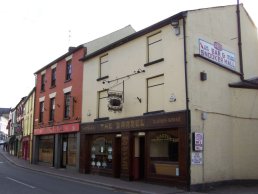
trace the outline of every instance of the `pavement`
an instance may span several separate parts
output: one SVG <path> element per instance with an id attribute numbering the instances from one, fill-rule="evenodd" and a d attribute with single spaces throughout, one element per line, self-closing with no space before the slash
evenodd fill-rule
<path id="1" fill-rule="evenodd" d="M 43 173 L 45 173 L 67 179 L 81 182 L 100 186 L 105 187 L 112 188 L 115 190 L 121 190 L 127 192 L 139 193 L 144 194 L 198 194 L 202 193 L 221 194 L 258 194 L 258 185 L 229 185 L 221 187 L 216 188 L 212 188 L 207 191 L 199 192 L 189 192 L 173 187 L 158 185 L 137 181 L 127 181 L 116 178 L 96 175 L 90 174 L 83 174 L 76 171 L 67 169 L 59 168 L 59 169 L 43 165 L 30 164 L 29 161 L 13 156 L 6 152 L 1 149 L 0 154 L 6 158 L 10 163 L 19 167 Z"/>

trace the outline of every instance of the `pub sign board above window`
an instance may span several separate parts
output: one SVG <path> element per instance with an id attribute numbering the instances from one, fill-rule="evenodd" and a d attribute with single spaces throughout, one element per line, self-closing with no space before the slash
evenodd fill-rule
<path id="1" fill-rule="evenodd" d="M 123 107 L 123 93 L 119 91 L 109 91 L 108 94 L 108 110 L 110 111 L 117 112 L 121 112 Z"/>
<path id="2" fill-rule="evenodd" d="M 219 65 L 227 68 L 232 70 L 236 70 L 236 58 L 234 53 L 224 49 L 222 45 L 218 42 L 214 42 L 213 44 L 201 39 L 199 39 L 199 53 L 202 57 L 215 63 Z"/>

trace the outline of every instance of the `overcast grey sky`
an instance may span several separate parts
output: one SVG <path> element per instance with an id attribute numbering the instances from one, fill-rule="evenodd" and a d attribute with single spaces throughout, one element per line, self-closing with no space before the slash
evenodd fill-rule
<path id="1" fill-rule="evenodd" d="M 96 0 L 92 1 L 82 0 L 10 0 L 6 1 L 0 1 L 0 45 L 1 61 L 0 65 L 1 69 L 0 82 L 0 107 L 15 107 L 22 97 L 28 95 L 35 84 L 34 72 L 66 53 L 69 46 L 75 46 L 92 40 L 107 34 L 131 24 L 134 29 L 138 31 L 177 13 L 186 10 L 225 5 L 236 4 L 238 0 L 133 0 Z M 245 8 L 257 26 L 258 24 L 258 16 L 257 5 L 258 1 L 254 0 L 239 0 L 243 3 Z"/>

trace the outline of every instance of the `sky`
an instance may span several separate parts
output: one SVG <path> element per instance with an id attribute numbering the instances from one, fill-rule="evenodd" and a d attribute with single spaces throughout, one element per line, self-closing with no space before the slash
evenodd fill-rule
<path id="1" fill-rule="evenodd" d="M 237 0 L 132 0 L 94 0 L 90 1 L 84 0 L 10 0 L 6 1 L 0 1 L 0 54 L 1 58 L 0 67 L 0 108 L 14 108 L 19 102 L 21 98 L 28 95 L 35 85 L 35 78 L 34 73 L 38 70 L 56 59 L 67 52 L 69 46 L 77 46 L 105 35 L 129 25 L 138 31 L 182 11 L 217 6 L 236 4 Z M 254 0 L 239 0 L 242 3 L 257 27 L 258 24 L 258 15 L 257 8 L 258 1 Z"/>

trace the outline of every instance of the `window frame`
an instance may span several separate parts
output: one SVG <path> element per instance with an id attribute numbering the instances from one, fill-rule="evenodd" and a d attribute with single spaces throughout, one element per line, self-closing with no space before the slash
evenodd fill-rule
<path id="1" fill-rule="evenodd" d="M 64 94 L 64 119 L 69 119 L 71 114 L 71 92 L 68 92 Z M 68 98 L 69 96 L 69 100 L 68 102 Z"/>
<path id="2" fill-rule="evenodd" d="M 45 81 L 46 77 L 45 79 L 45 74 L 41 74 L 41 88 L 40 86 L 41 92 L 44 92 L 45 90 L 45 83 L 46 79 Z"/>
<path id="3" fill-rule="evenodd" d="M 49 122 L 53 122 L 54 121 L 55 111 L 55 97 L 51 98 L 50 97 L 50 101 L 49 114 Z"/>
<path id="4" fill-rule="evenodd" d="M 98 109 L 97 115 L 98 120 L 100 117 L 100 100 L 106 98 L 108 98 L 108 92 L 107 94 L 108 90 L 100 90 L 102 91 L 98 91 L 98 108 L 97 111 Z M 106 92 L 107 93 L 106 97 L 101 97 L 100 95 L 103 91 L 103 93 Z"/>
<path id="5" fill-rule="evenodd" d="M 53 68 L 51 71 L 51 87 L 55 87 L 56 85 L 56 68 Z"/>
<path id="6" fill-rule="evenodd" d="M 147 78 L 146 82 L 147 80 L 147 113 L 148 113 L 150 108 L 149 107 L 149 88 L 150 88 L 163 85 L 163 86 L 165 85 L 165 81 L 162 83 L 149 86 L 149 81 L 152 79 L 156 78 L 161 77 L 163 76 L 165 79 L 164 74 L 160 74 L 149 78 Z M 156 110 L 151 112 L 157 112 L 157 113 L 165 110 Z"/>
<path id="7" fill-rule="evenodd" d="M 72 59 L 70 59 L 66 61 L 66 68 L 65 81 L 68 81 L 72 79 Z"/>
<path id="8" fill-rule="evenodd" d="M 102 65 L 108 63 L 109 62 L 108 57 L 108 53 L 105 54 L 99 57 L 99 76 L 100 80 L 101 78 L 105 79 L 103 78 L 108 78 L 108 75 L 101 75 L 104 73 L 102 72 L 103 68 Z M 106 60 L 102 62 L 102 59 L 105 57 L 107 57 L 107 60 Z"/>
<path id="9" fill-rule="evenodd" d="M 41 101 L 39 105 L 39 123 L 43 123 L 44 115 L 44 101 Z"/>

